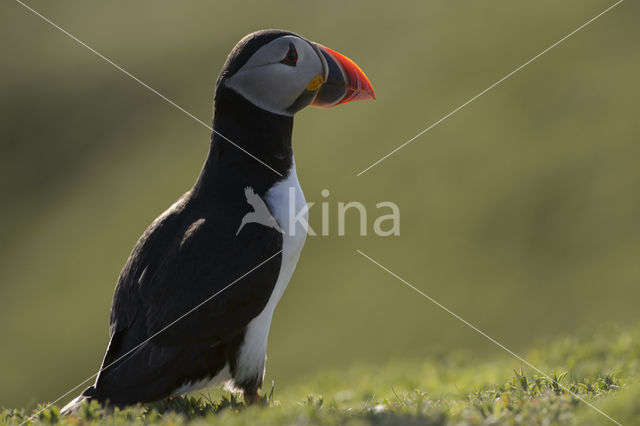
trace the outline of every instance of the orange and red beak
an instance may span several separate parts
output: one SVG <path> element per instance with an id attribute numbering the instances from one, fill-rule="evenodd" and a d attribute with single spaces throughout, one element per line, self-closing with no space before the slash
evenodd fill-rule
<path id="1" fill-rule="evenodd" d="M 362 70 L 352 60 L 341 54 L 333 50 L 318 44 L 315 45 L 321 54 L 327 68 L 326 76 L 325 80 L 319 89 L 315 99 L 312 104 L 313 106 L 326 108 L 357 100 L 368 100 L 375 99 L 375 96 L 372 85 Z"/>

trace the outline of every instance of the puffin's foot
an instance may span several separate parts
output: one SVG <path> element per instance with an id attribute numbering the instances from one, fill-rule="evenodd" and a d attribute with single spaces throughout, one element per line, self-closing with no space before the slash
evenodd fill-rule
<path id="1" fill-rule="evenodd" d="M 243 394 L 245 405 L 256 405 L 260 403 L 261 399 L 259 393 L 256 391 L 243 391 Z"/>

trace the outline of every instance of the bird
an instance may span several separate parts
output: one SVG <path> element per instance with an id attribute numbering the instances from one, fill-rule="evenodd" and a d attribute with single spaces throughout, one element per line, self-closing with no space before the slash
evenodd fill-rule
<path id="1" fill-rule="evenodd" d="M 76 413 L 85 401 L 96 401 L 104 406 L 119 407 L 156 401 L 207 387 L 220 386 L 242 394 L 246 404 L 258 404 L 265 371 L 267 340 L 274 311 L 293 274 L 306 238 L 305 220 L 290 221 L 291 211 L 302 211 L 306 203 L 297 175 L 292 146 L 293 116 L 308 105 L 327 108 L 353 101 L 375 99 L 372 85 L 362 70 L 350 58 L 290 31 L 273 29 L 254 32 L 241 39 L 230 52 L 216 81 L 213 104 L 213 122 L 209 152 L 195 184 L 169 208 L 152 222 L 136 243 L 117 279 L 110 314 L 109 341 L 96 381 L 61 410 L 63 414 Z M 268 214 L 277 223 L 244 220 L 252 211 Z"/>
<path id="2" fill-rule="evenodd" d="M 269 210 L 264 201 L 255 193 L 251 187 L 247 187 L 245 190 L 245 195 L 248 203 L 253 207 L 254 211 L 248 213 L 242 218 L 241 223 L 236 233 L 236 237 L 240 232 L 246 223 L 258 223 L 275 229 L 281 233 L 285 233 L 284 232 Z"/>

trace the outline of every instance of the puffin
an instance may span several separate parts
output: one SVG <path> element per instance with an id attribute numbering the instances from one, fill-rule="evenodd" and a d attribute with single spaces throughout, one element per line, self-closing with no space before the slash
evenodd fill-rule
<path id="1" fill-rule="evenodd" d="M 95 382 L 61 410 L 63 414 L 75 413 L 85 401 L 95 400 L 104 406 L 118 407 L 155 401 L 208 387 L 224 385 L 226 389 L 242 393 L 246 404 L 258 404 L 265 371 L 267 341 L 273 313 L 293 274 L 306 238 L 308 208 L 298 180 L 292 147 L 293 116 L 308 105 L 327 108 L 357 100 L 375 99 L 372 85 L 362 70 L 349 58 L 327 47 L 286 30 L 261 30 L 245 36 L 230 52 L 215 84 L 213 122 L 208 155 L 194 186 L 151 223 L 134 246 L 118 278 L 110 312 L 109 343 Z"/>

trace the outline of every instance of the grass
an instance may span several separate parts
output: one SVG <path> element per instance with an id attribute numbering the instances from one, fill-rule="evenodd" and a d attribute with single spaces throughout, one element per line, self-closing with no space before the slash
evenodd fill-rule
<path id="1" fill-rule="evenodd" d="M 640 411 L 637 402 L 640 397 L 640 387 L 633 383 L 640 370 L 640 326 L 624 328 L 609 326 L 588 333 L 539 343 L 526 355 L 532 363 L 550 374 L 548 378 L 519 366 L 512 358 L 498 354 L 493 358 L 480 360 L 472 354 L 458 353 L 417 361 L 399 360 L 383 365 L 358 365 L 343 371 L 331 371 L 319 374 L 281 391 L 271 386 L 262 397 L 263 406 L 247 407 L 232 394 L 221 394 L 216 397 L 206 394 L 174 398 L 148 405 L 110 411 L 102 408 L 96 403 L 86 404 L 76 416 L 61 417 L 57 406 L 47 408 L 36 416 L 31 423 L 44 425 L 109 424 L 210 424 L 243 425 L 247 424 L 362 425 L 420 424 L 433 425 L 460 424 L 614 424 L 575 397 L 572 393 L 595 405 L 622 424 L 640 424 Z M 19 424 L 44 406 L 31 411 L 2 409 L 0 421 L 13 425 Z"/>

